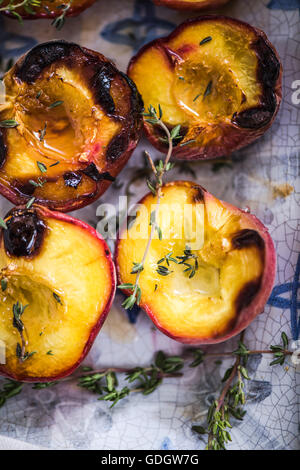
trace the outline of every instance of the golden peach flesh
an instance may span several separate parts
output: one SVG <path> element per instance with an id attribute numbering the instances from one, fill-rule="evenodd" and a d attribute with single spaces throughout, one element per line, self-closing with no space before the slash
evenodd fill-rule
<path id="1" fill-rule="evenodd" d="M 243 310 L 251 304 L 259 293 L 264 283 L 263 278 L 267 268 L 265 254 L 271 245 L 272 261 L 274 256 L 274 249 L 269 236 L 264 240 L 265 234 L 259 230 L 252 217 L 221 202 L 195 184 L 187 182 L 174 182 L 163 186 L 163 196 L 159 210 L 158 223 L 164 236 L 160 241 L 157 234 L 151 244 L 143 270 L 140 275 L 139 284 L 142 292 L 141 305 L 160 329 L 171 337 L 187 343 L 216 342 L 235 331 L 235 326 L 243 315 Z M 137 237 L 138 227 L 149 226 L 149 217 L 156 199 L 150 193 L 141 202 L 145 210 L 140 210 L 134 223 L 126 231 L 121 231 L 117 246 L 116 261 L 120 284 L 135 283 L 135 275 L 131 272 L 133 263 L 142 260 L 148 237 Z M 270 272 L 274 270 L 275 263 L 270 261 Z M 167 254 L 172 258 L 169 264 L 165 261 Z M 268 292 L 263 296 L 266 303 Z M 203 197 L 198 198 L 202 190 Z"/>

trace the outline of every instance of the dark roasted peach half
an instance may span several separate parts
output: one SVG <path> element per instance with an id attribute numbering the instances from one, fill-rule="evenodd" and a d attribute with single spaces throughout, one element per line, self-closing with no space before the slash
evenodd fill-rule
<path id="1" fill-rule="evenodd" d="M 229 0 L 154 0 L 154 3 L 158 5 L 167 7 L 178 10 L 184 10 L 186 11 L 191 10 L 195 10 L 199 11 L 203 9 L 207 9 L 205 10 L 216 8 L 228 3 Z"/>
<path id="2" fill-rule="evenodd" d="M 184 343 L 205 344 L 221 342 L 237 334 L 248 326 L 255 317 L 262 312 L 270 294 L 275 277 L 275 252 L 272 240 L 267 230 L 256 217 L 216 198 L 194 182 L 170 182 L 163 187 L 163 193 L 157 221 L 162 233 L 162 240 L 156 236 L 152 241 L 139 281 L 141 292 L 140 304 L 161 331 L 176 340 Z M 150 233 L 149 219 L 156 200 L 155 196 L 149 194 L 139 203 L 136 220 L 120 233 L 117 245 L 116 258 L 117 273 L 119 284 L 134 284 L 135 276 L 132 272 L 133 266 L 142 260 L 148 238 L 138 234 Z"/>
<path id="3" fill-rule="evenodd" d="M 85 357 L 92 345 L 106 317 L 112 302 L 115 290 L 115 271 L 109 250 L 104 240 L 92 227 L 67 215 L 38 206 L 33 206 L 29 209 L 23 208 L 14 208 L 5 218 L 7 229 L 1 229 L 0 240 L 0 334 L 1 346 L 5 351 L 5 363 L 0 365 L 0 374 L 16 380 L 46 382 L 59 379 L 71 373 Z"/>
<path id="4" fill-rule="evenodd" d="M 16 14 L 11 14 L 9 10 L 3 12 L 3 13 L 13 18 L 18 18 L 17 14 L 18 15 L 23 19 L 58 18 L 64 12 L 66 17 L 76 16 L 89 7 L 96 1 L 94 0 L 73 0 L 70 2 L 63 3 L 61 0 L 42 0 L 40 6 L 31 5 L 30 9 L 22 7 L 13 10 Z M 20 3 L 20 0 L 4 0 L 0 7 L 4 7 L 9 4 L 14 5 Z"/>
<path id="5" fill-rule="evenodd" d="M 160 103 L 163 114 L 163 120 L 170 129 L 181 124 L 180 138 L 176 139 L 175 157 L 183 159 L 202 159 L 223 156 L 252 142 L 264 133 L 273 121 L 278 110 L 281 99 L 281 65 L 276 52 L 263 32 L 243 22 L 226 17 L 212 16 L 205 16 L 185 22 L 166 38 L 158 39 L 143 47 L 131 61 L 128 70 L 129 75 L 135 82 L 142 96 L 146 109 L 151 105 L 157 108 Z M 159 127 L 145 122 L 145 130 L 152 144 L 162 151 L 167 149 Z"/>
<path id="6" fill-rule="evenodd" d="M 126 75 L 118 71 L 110 61 L 98 53 L 64 41 L 54 41 L 38 45 L 18 61 L 15 66 L 4 76 L 6 99 L 0 106 L 0 192 L 15 204 L 22 204 L 32 197 L 36 197 L 36 202 L 54 209 L 66 212 L 82 207 L 94 201 L 105 191 L 125 164 L 136 146 L 140 135 L 142 102 L 134 84 Z"/>

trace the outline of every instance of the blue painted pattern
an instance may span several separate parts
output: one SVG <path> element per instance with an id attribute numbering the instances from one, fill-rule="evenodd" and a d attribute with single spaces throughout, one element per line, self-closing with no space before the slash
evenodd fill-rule
<path id="1" fill-rule="evenodd" d="M 271 9 L 291 10 L 300 9 L 300 0 L 271 0 L 267 7 Z"/>
<path id="2" fill-rule="evenodd" d="M 165 437 L 161 445 L 161 450 L 170 450 L 172 449 L 171 445 L 171 441 L 169 437 Z"/>
<path id="3" fill-rule="evenodd" d="M 106 25 L 100 34 L 106 40 L 113 43 L 127 45 L 132 47 L 135 52 L 142 46 L 152 40 L 168 33 L 176 27 L 174 23 L 157 17 L 156 14 L 155 7 L 151 0 L 136 0 L 134 6 L 133 14 L 125 19 L 110 23 Z"/>
<path id="4" fill-rule="evenodd" d="M 299 338 L 300 328 L 300 316 L 298 316 L 298 311 L 300 308 L 300 302 L 298 299 L 298 291 L 300 287 L 299 279 L 300 277 L 300 254 L 299 254 L 295 271 L 293 282 L 286 283 L 275 286 L 269 299 L 268 304 L 275 307 L 283 309 L 290 308 L 292 337 L 295 341 Z M 291 292 L 291 298 L 289 299 L 280 296 L 283 294 Z"/>
<path id="5" fill-rule="evenodd" d="M 37 40 L 32 37 L 22 35 L 11 32 L 6 31 L 4 23 L 4 19 L 0 16 L 0 56 L 3 58 L 10 58 L 19 56 L 24 53 L 37 44 Z"/>
<path id="6" fill-rule="evenodd" d="M 137 318 L 141 310 L 136 304 L 135 304 L 132 309 L 126 310 L 127 315 L 130 323 L 135 324 L 137 322 Z"/>

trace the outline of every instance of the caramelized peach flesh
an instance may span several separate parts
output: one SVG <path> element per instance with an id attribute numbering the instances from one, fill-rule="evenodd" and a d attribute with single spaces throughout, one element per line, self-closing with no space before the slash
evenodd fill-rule
<path id="1" fill-rule="evenodd" d="M 142 96 L 146 110 L 151 105 L 157 109 L 160 103 L 163 113 L 163 121 L 170 129 L 181 124 L 181 139 L 177 139 L 174 154 L 178 159 L 199 159 L 212 158 L 226 155 L 250 143 L 263 134 L 273 121 L 278 110 L 281 99 L 281 67 L 276 51 L 267 39 L 264 33 L 243 22 L 225 17 L 205 16 L 198 19 L 188 21 L 179 26 L 169 37 L 156 40 L 143 47 L 131 61 L 127 72 L 135 82 Z M 165 152 L 166 148 L 159 128 L 144 121 L 145 132 L 152 143 L 160 150 Z M 149 77 L 156 77 L 152 81 Z"/>
<path id="2" fill-rule="evenodd" d="M 228 3 L 229 0 L 154 0 L 154 3 L 160 6 L 163 6 L 178 10 L 195 10 L 199 11 L 204 9 L 208 10 L 209 9 L 217 8 Z"/>
<path id="3" fill-rule="evenodd" d="M 175 182 L 164 185 L 158 220 L 163 236 L 161 241 L 157 237 L 153 239 L 139 282 L 142 294 L 140 304 L 160 330 L 172 338 L 184 343 L 204 344 L 221 342 L 239 333 L 263 310 L 271 291 L 275 274 L 275 252 L 272 240 L 267 230 L 254 216 L 224 202 L 219 200 L 198 185 L 190 182 Z M 142 227 L 149 227 L 149 217 L 156 199 L 152 194 L 148 194 L 141 202 L 143 210 L 139 209 L 135 220 L 129 228 L 120 232 L 116 254 L 116 262 L 119 284 L 135 283 L 135 277 L 132 273 L 133 262 L 140 262 L 148 239 L 135 237 Z M 172 259 L 168 264 L 165 260 L 168 254 Z M 185 254 L 190 255 L 183 261 Z"/>
<path id="4" fill-rule="evenodd" d="M 92 227 L 69 216 L 40 207 L 33 206 L 29 209 L 13 209 L 6 218 L 7 230 L 1 229 L 0 242 L 0 275 L 1 279 L 0 300 L 0 335 L 1 345 L 5 345 L 6 364 L 0 364 L 0 374 L 21 381 L 47 382 L 61 378 L 71 373 L 86 356 L 106 317 L 113 299 L 115 290 L 115 271 L 109 250 L 105 242 Z M 23 325 L 24 351 L 21 335 L 14 317 L 13 308 L 17 302 L 27 307 L 21 317 Z"/>
<path id="5" fill-rule="evenodd" d="M 4 81 L 6 98 L 0 106 L 0 121 L 14 120 L 17 126 L 10 128 L 0 127 L 0 192 L 15 204 L 23 204 L 34 196 L 37 203 L 65 212 L 87 205 L 99 197 L 108 187 L 128 160 L 138 141 L 140 133 L 142 103 L 134 85 L 128 77 L 117 70 L 113 64 L 100 54 L 64 41 L 54 41 L 37 46 L 21 59 L 17 63 L 5 76 Z"/>
<path id="6" fill-rule="evenodd" d="M 16 9 L 16 12 L 24 19 L 56 18 L 62 14 L 62 5 L 65 6 L 66 4 L 62 3 L 61 0 L 42 0 L 42 3 L 40 7 L 32 7 L 31 10 L 33 14 L 28 12 L 23 7 Z M 76 16 L 89 7 L 96 1 L 94 0 L 72 0 L 70 6 L 65 13 L 65 17 Z M 7 11 L 2 13 L 13 18 L 18 18 Z M 6 6 L 6 4 L 11 3 L 7 0 L 4 0 L 2 7 Z M 17 3 L 17 0 L 13 1 L 13 3 Z"/>

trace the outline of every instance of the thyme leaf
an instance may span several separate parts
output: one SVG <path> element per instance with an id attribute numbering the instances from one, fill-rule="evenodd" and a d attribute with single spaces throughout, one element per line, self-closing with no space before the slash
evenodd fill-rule
<path id="1" fill-rule="evenodd" d="M 20 125 L 19 124 L 19 123 L 13 119 L 9 119 L 11 120 L 6 120 L 0 121 L 0 128 L 14 128 Z"/>
<path id="2" fill-rule="evenodd" d="M 213 82 L 212 79 L 208 84 L 206 88 L 203 96 L 203 100 L 210 94 L 211 94 Z"/>
<path id="3" fill-rule="evenodd" d="M 57 107 L 63 104 L 65 102 L 61 100 L 58 100 L 49 105 L 49 109 L 52 109 Z"/>
<path id="4" fill-rule="evenodd" d="M 210 36 L 208 36 L 206 37 L 200 41 L 199 45 L 203 45 L 211 41 L 212 39 L 212 37 Z"/>
<path id="5" fill-rule="evenodd" d="M 8 228 L 6 223 L 4 219 L 0 217 L 0 227 L 6 230 Z"/>

